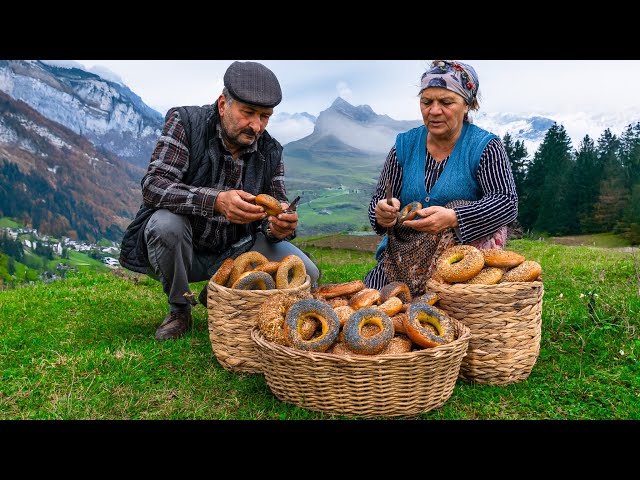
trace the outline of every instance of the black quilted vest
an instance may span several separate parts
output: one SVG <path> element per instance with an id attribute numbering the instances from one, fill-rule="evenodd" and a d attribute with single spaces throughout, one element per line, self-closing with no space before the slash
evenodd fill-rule
<path id="1" fill-rule="evenodd" d="M 183 179 L 184 184 L 195 186 L 212 186 L 212 178 L 216 178 L 216 169 L 222 168 L 223 162 L 219 160 L 225 155 L 220 151 L 220 142 L 215 138 L 216 126 L 219 122 L 217 103 L 212 105 L 175 107 L 167 112 L 165 122 L 177 108 L 185 130 L 186 142 L 190 152 L 189 168 Z M 274 174 L 276 166 L 282 155 L 282 146 L 265 131 L 258 140 L 258 148 L 245 161 L 246 172 L 243 189 L 255 195 L 268 191 L 269 182 Z M 157 208 L 142 204 L 123 236 L 119 261 L 122 266 L 133 271 L 146 274 L 148 266 L 146 243 L 144 239 L 144 230 L 147 222 Z M 253 239 L 242 248 L 247 252 L 255 242 L 256 234 L 260 221 L 246 225 L 246 233 Z"/>

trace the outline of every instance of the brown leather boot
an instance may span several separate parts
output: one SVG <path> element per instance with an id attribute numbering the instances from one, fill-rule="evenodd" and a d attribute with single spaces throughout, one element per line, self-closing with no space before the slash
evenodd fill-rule
<path id="1" fill-rule="evenodd" d="M 158 340 L 176 339 L 182 337 L 191 326 L 192 322 L 190 310 L 183 312 L 172 312 L 168 313 L 164 320 L 156 330 L 155 337 Z"/>

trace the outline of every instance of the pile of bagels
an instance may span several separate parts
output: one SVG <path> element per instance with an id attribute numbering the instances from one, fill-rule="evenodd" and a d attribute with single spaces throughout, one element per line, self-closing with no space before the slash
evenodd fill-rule
<path id="1" fill-rule="evenodd" d="M 224 260 L 209 281 L 228 288 L 246 290 L 259 290 L 288 289 L 300 287 L 307 281 L 306 268 L 302 259 L 296 255 L 288 255 L 278 262 L 270 261 L 260 252 L 252 250 L 241 254 L 234 259 L 230 257 Z"/>
<path id="2" fill-rule="evenodd" d="M 261 333 L 268 341 L 300 350 L 340 355 L 379 355 L 398 354 L 444 345 L 457 339 L 457 330 L 451 317 L 445 312 L 434 305 L 438 300 L 437 294 L 429 292 L 413 299 L 408 286 L 401 282 L 392 282 L 379 290 L 366 287 L 361 279 L 348 282 L 322 285 L 308 292 L 280 293 L 272 296 L 263 303 L 258 312 L 257 325 Z"/>
<path id="3" fill-rule="evenodd" d="M 435 271 L 432 277 L 433 280 L 451 284 L 457 283 L 490 285 L 509 282 L 529 282 L 541 280 L 542 267 L 537 261 L 527 260 L 524 256 L 512 251 L 500 249 L 479 249 L 470 245 L 455 245 L 444 250 L 437 261 Z"/>

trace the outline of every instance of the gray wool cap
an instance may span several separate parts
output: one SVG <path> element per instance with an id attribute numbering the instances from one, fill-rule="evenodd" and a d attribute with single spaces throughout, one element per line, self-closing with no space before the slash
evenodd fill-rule
<path id="1" fill-rule="evenodd" d="M 269 69 L 260 63 L 248 61 L 244 62 L 235 61 L 229 66 L 224 75 L 224 85 L 233 97 L 241 102 L 262 107 L 273 108 L 281 102 L 282 98 L 282 94 L 280 85 L 274 73 Z"/>

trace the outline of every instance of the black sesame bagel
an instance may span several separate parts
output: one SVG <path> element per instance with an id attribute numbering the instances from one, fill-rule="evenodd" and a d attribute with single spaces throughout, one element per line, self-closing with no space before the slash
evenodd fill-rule
<path id="1" fill-rule="evenodd" d="M 268 290 L 275 289 L 275 283 L 272 276 L 266 272 L 256 271 L 249 271 L 241 274 L 231 287 L 232 289 L 253 290 Z"/>
<path id="2" fill-rule="evenodd" d="M 402 223 L 408 220 L 413 220 L 417 215 L 417 210 L 422 209 L 422 205 L 419 201 L 415 201 L 406 205 L 403 209 L 399 211 L 397 218 L 398 223 Z"/>
<path id="3" fill-rule="evenodd" d="M 394 330 L 393 323 L 390 317 L 380 310 L 375 308 L 364 308 L 357 311 L 349 317 L 343 328 L 344 338 L 344 342 L 349 349 L 355 353 L 367 355 L 374 355 L 379 353 L 385 349 L 389 344 L 394 336 Z M 370 336 L 363 335 L 362 328 L 370 324 L 376 325 L 380 331 Z"/>
<path id="4" fill-rule="evenodd" d="M 307 298 L 299 301 L 292 305 L 288 311 L 285 319 L 284 330 L 285 339 L 291 347 L 304 351 L 325 352 L 336 340 L 340 331 L 340 321 L 337 315 L 329 305 L 315 298 Z M 319 335 L 312 335 L 310 339 L 305 339 L 306 333 L 303 336 L 302 328 L 305 321 L 310 319 L 317 320 L 320 324 L 321 330 Z"/>
<path id="5" fill-rule="evenodd" d="M 470 245 L 455 245 L 443 251 L 436 264 L 436 272 L 445 282 L 452 283 L 464 282 L 470 279 L 479 273 L 484 266 L 484 257 L 480 250 Z"/>
<path id="6" fill-rule="evenodd" d="M 411 305 L 405 318 L 405 325 L 406 335 L 416 344 L 425 348 L 432 348 L 452 342 L 455 338 L 455 332 L 453 322 L 449 316 L 444 314 L 442 310 L 436 309 L 424 302 L 416 302 Z M 423 323 L 433 326 L 437 331 L 437 335 L 423 325 Z"/>

